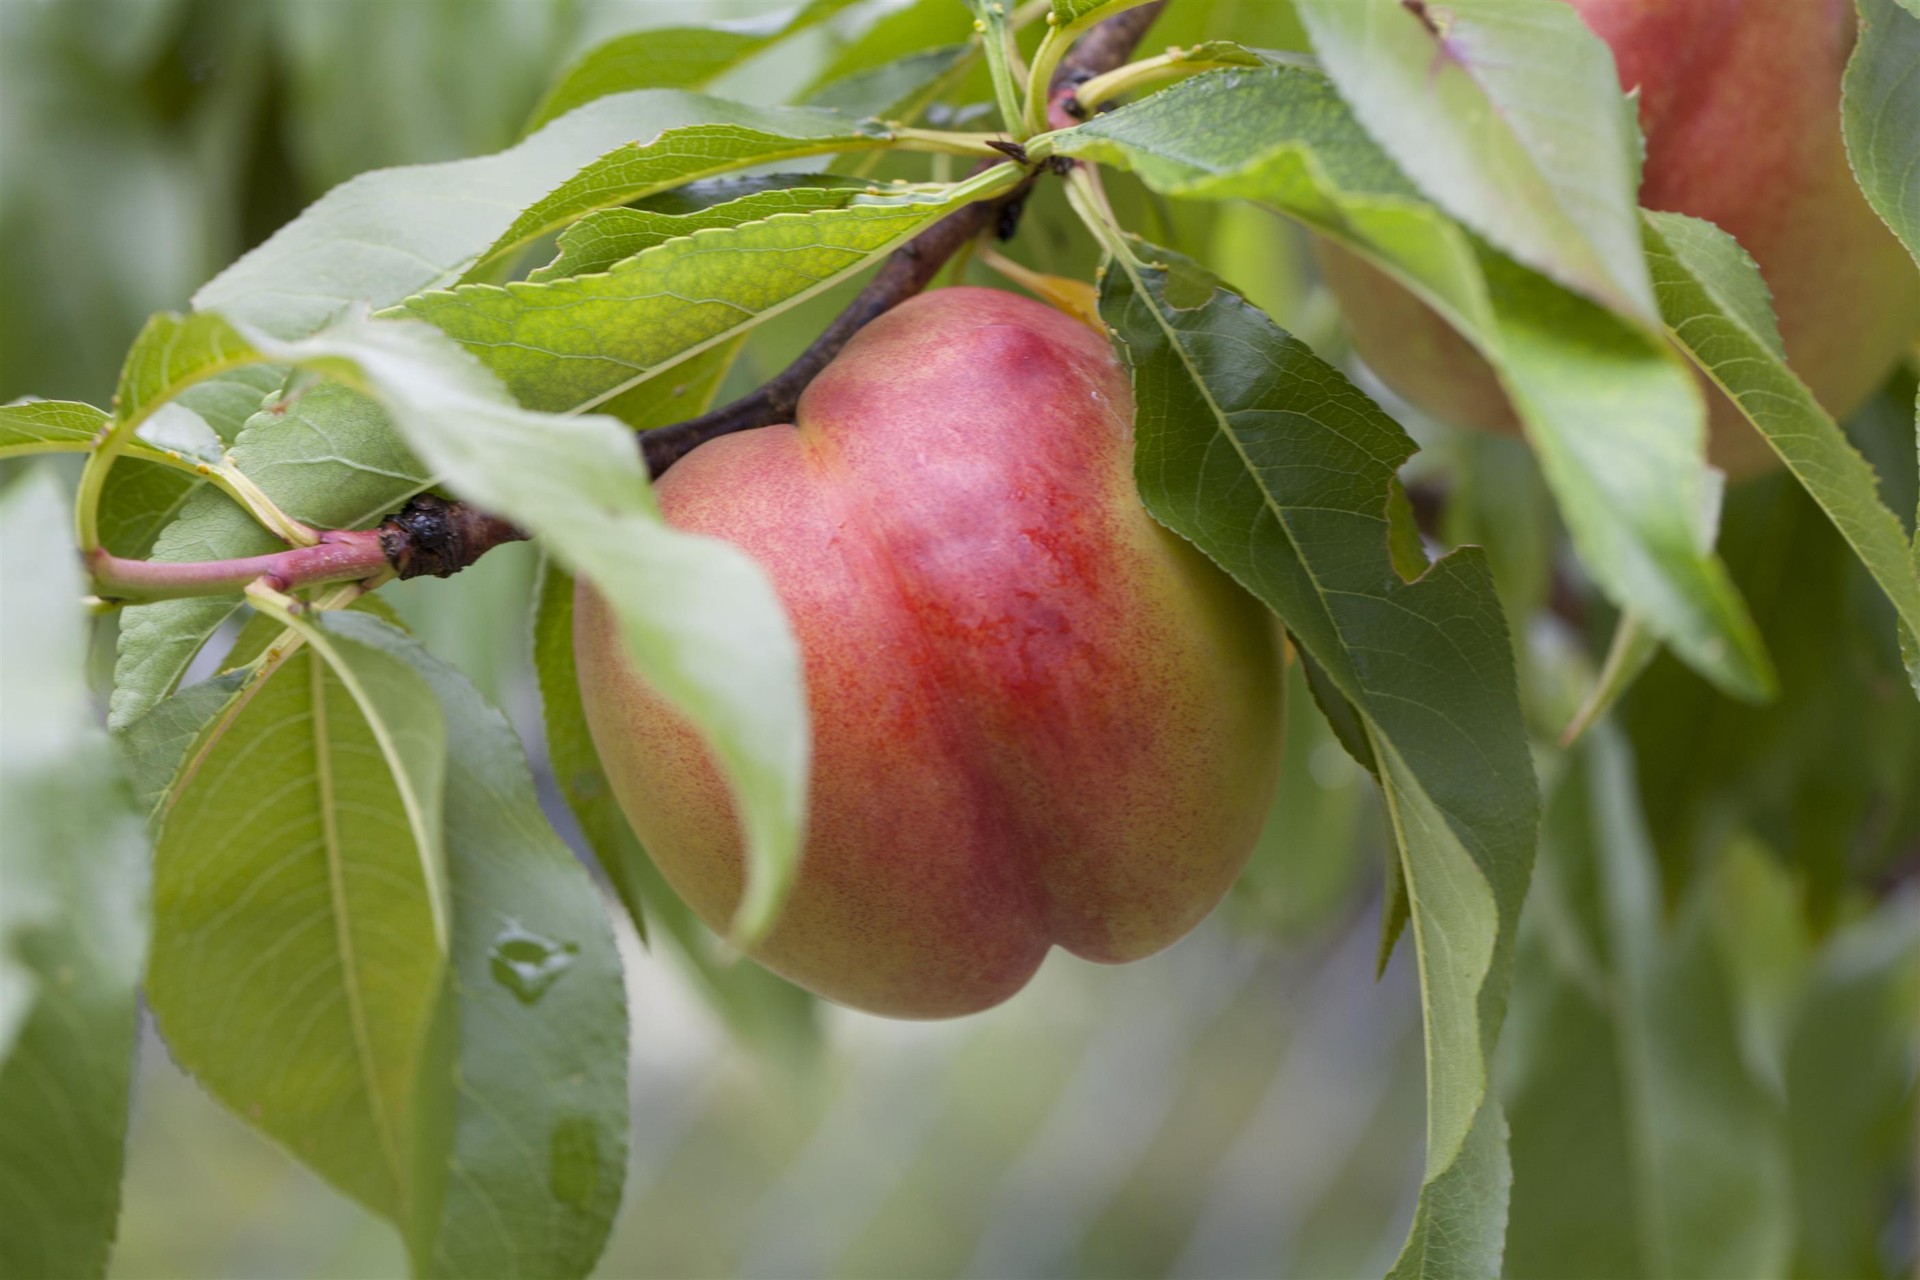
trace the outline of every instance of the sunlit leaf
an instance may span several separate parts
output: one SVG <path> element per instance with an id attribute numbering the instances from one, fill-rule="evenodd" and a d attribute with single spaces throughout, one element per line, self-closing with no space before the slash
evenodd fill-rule
<path id="1" fill-rule="evenodd" d="M 610 209 L 590 214 L 568 227 L 559 237 L 559 252 L 553 262 L 530 273 L 529 279 L 535 282 L 604 271 L 646 249 L 708 227 L 728 227 L 764 219 L 779 213 L 801 213 L 844 207 L 868 187 L 856 180 L 807 175 L 794 177 L 793 185 L 744 192 L 737 198 L 682 212 L 664 212 L 642 207 Z"/>
<path id="2" fill-rule="evenodd" d="M 829 112 L 799 108 L 755 108 L 721 99 L 700 99 L 702 123 L 665 131 L 649 140 L 629 143 L 601 156 L 527 208 L 465 274 L 470 281 L 480 269 L 589 212 L 635 201 L 689 182 L 754 166 L 781 164 L 813 156 L 885 146 L 892 136 L 882 126 Z"/>
<path id="3" fill-rule="evenodd" d="M 420 291 L 454 283 L 513 227 L 524 211 L 609 154 L 625 147 L 636 152 L 666 131 L 739 116 L 739 105 L 675 90 L 637 90 L 598 99 L 554 121 L 511 148 L 490 156 L 366 172 L 338 186 L 195 293 L 194 306 L 217 311 L 283 338 L 312 333 L 357 305 L 383 307 Z"/>
<path id="4" fill-rule="evenodd" d="M 557 412 L 593 408 L 706 348 L 735 335 L 863 270 L 936 219 L 1017 179 L 1013 165 L 1002 165 L 958 186 L 894 197 L 864 198 L 848 206 L 713 229 L 660 244 L 598 275 L 503 286 L 473 285 L 411 298 L 406 308 L 474 350 L 528 408 Z"/>

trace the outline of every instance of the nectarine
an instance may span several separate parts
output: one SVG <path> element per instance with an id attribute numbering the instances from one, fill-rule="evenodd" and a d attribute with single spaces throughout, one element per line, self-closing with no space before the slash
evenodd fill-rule
<path id="1" fill-rule="evenodd" d="M 1279 748 L 1277 635 L 1264 609 L 1189 545 L 1150 520 L 1131 481 L 1133 410 L 1129 381 L 1102 338 L 1060 312 L 1004 292 L 953 287 L 911 300 L 865 328 L 805 392 L 793 424 L 743 432 L 704 443 L 660 479 L 658 501 L 672 525 L 733 541 L 765 566 L 791 618 L 803 653 L 815 757 L 803 857 L 789 905 L 753 956 L 802 986 L 850 1006 L 899 1017 L 948 1017 L 987 1008 L 1020 989 L 1054 943 L 1093 961 L 1125 962 L 1168 946 L 1210 911 L 1243 866 L 1269 805 Z M 576 649 L 588 722 L 622 808 L 667 879 L 709 925 L 725 927 L 742 891 L 743 855 L 728 789 L 699 737 L 629 666 L 605 606 L 584 587 L 577 596 Z"/>

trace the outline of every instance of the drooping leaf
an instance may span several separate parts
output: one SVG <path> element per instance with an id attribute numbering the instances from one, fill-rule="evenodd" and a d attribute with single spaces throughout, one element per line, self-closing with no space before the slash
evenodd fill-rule
<path id="1" fill-rule="evenodd" d="M 518 1277 L 584 1276 L 598 1257 L 620 1203 L 628 1133 L 627 1014 L 619 955 L 598 892 L 543 816 L 520 743 L 504 716 L 486 703 L 463 677 L 396 630 L 367 613 L 343 611 L 324 616 L 325 632 L 405 664 L 432 690 L 446 724 L 445 837 L 453 908 L 449 958 L 455 1066 L 445 1079 L 431 1084 L 452 1114 L 428 1179 L 442 1183 L 436 1211 L 404 1225 L 418 1273 L 431 1276 Z"/>
<path id="2" fill-rule="evenodd" d="M 1537 804 L 1506 629 L 1484 560 L 1471 548 L 1453 552 L 1409 584 L 1395 570 L 1388 546 L 1388 503 L 1395 472 L 1414 448 L 1404 433 L 1357 390 L 1249 304 L 1163 251 L 1146 250 L 1171 262 L 1168 268 L 1119 256 L 1106 274 L 1101 311 L 1132 368 L 1137 406 L 1136 480 L 1154 517 L 1193 541 L 1276 611 L 1358 716 L 1385 795 L 1406 879 L 1428 1027 L 1428 1152 L 1423 1197 L 1396 1275 L 1486 1275 L 1498 1269 L 1507 1184 L 1504 1127 L 1489 1086 L 1489 1059 L 1504 1005 L 1513 933 L 1528 874 Z"/>
<path id="3" fill-rule="evenodd" d="M 1392 0 L 1301 0 L 1298 7 L 1322 63 L 1361 123 L 1408 176 L 1441 206 L 1514 258 L 1652 328 L 1658 321 L 1637 227 L 1639 168 L 1633 107 L 1622 95 L 1611 54 L 1571 7 L 1557 0 L 1458 0 L 1417 9 Z"/>
<path id="4" fill-rule="evenodd" d="M 1861 19 L 1859 34 L 1844 77 L 1842 120 L 1850 162 L 1868 200 L 1920 263 L 1920 5 L 1913 0 L 1856 0 Z"/>
<path id="5" fill-rule="evenodd" d="M 611 152 L 672 130 L 735 116 L 742 108 L 699 95 L 670 90 L 640 90 L 600 98 L 550 123 L 507 151 L 471 159 L 374 171 L 344 182 L 200 289 L 193 298 L 196 309 L 216 310 L 279 337 L 297 337 L 317 330 L 355 306 L 386 307 L 420 291 L 454 283 L 498 241 L 527 209 Z"/>
<path id="6" fill-rule="evenodd" d="M 444 852 L 440 837 L 447 733 L 433 692 L 413 669 L 380 651 L 306 624 L 302 644 L 257 671 L 203 730 L 186 757 L 163 818 L 155 869 L 155 939 L 147 995 L 175 1057 L 217 1097 L 373 1211 L 405 1223 L 421 1211 L 416 1163 L 431 1146 L 431 1095 L 421 1084 L 445 1071 L 442 1044 L 429 1034 L 439 1010 L 446 963 Z"/>
<path id="7" fill-rule="evenodd" d="M 1876 473 L 1786 365 L 1758 268 L 1731 237 L 1711 224 L 1676 214 L 1648 213 L 1647 250 L 1666 324 L 1719 388 L 1734 400 L 1831 520 L 1892 603 L 1909 638 L 1920 635 L 1920 573 L 1899 520 L 1880 497 Z M 1920 694 L 1920 651 L 1910 648 L 1917 658 L 1910 670 L 1916 694 Z"/>
<path id="8" fill-rule="evenodd" d="M 1506 1273 L 1510 1277 L 1736 1275 L 1758 1277 L 1784 1274 L 1790 1222 L 1783 1115 L 1743 1049 L 1727 965 L 1717 950 L 1697 896 L 1676 918 L 1668 920 L 1633 784 L 1631 757 L 1616 729 L 1604 723 L 1590 733 L 1553 792 L 1510 1023 L 1515 1068 L 1509 1104 L 1515 1177 Z"/>
<path id="9" fill-rule="evenodd" d="M 95 724 L 84 674 L 86 624 L 78 604 L 83 588 L 69 539 L 72 512 L 52 473 L 38 467 L 0 494 L 0 577 L 5 583 L 6 622 L 0 636 L 0 812 L 6 816 L 0 850 L 0 1149 L 0 1274 L 11 1276 L 96 1276 L 104 1274 L 116 1226 L 137 1018 L 135 992 L 147 943 L 147 847 L 116 756 Z"/>
<path id="10" fill-rule="evenodd" d="M 1613 601 L 1636 612 L 1687 661 L 1738 697 L 1760 698 L 1772 690 L 1772 671 L 1750 618 L 1709 548 L 1714 492 L 1703 458 L 1704 405 L 1690 373 L 1663 341 L 1489 249 L 1429 204 L 1364 133 L 1325 79 L 1303 68 L 1282 67 L 1259 71 L 1223 70 L 1201 75 L 1055 136 L 1057 151 L 1132 168 L 1153 189 L 1186 198 L 1258 200 L 1286 213 L 1409 287 L 1468 338 L 1494 368 L 1525 426 L 1584 562 Z"/>
<path id="11" fill-rule="evenodd" d="M 619 807 L 589 733 L 577 681 L 572 629 L 574 581 L 565 571 L 550 563 L 544 566 L 533 622 L 533 658 L 541 696 L 546 744 L 557 784 L 579 824 L 585 840 L 644 939 L 664 934 L 688 963 L 702 987 L 736 1033 L 751 1042 L 782 1051 L 812 1049 L 819 1038 L 813 996 L 752 963 L 720 956 L 713 936 L 672 889 L 640 845 Z"/>
<path id="12" fill-rule="evenodd" d="M 813 0 L 799 8 L 758 18 L 701 26 L 649 28 L 613 36 L 582 53 L 559 77 L 540 102 L 528 127 L 530 132 L 594 99 L 629 90 L 705 88 L 721 76 L 778 42 L 819 24 L 850 5 L 854 0 Z"/>
<path id="13" fill-rule="evenodd" d="M 561 412 L 596 407 L 678 363 L 857 273 L 932 222 L 973 199 L 992 194 L 1018 179 L 1014 166 L 1003 165 L 953 187 L 895 197 L 860 197 L 851 205 L 713 229 L 657 245 L 599 275 L 503 286 L 475 285 L 413 297 L 406 308 L 468 346 L 499 375 L 520 403 L 534 409 Z"/>

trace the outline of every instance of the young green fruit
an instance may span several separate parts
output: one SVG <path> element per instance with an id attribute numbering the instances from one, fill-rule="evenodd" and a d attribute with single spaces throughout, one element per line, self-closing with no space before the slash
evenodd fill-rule
<path id="1" fill-rule="evenodd" d="M 751 954 L 769 967 L 826 998 L 880 1014 L 931 1019 L 982 1010 L 1016 993 L 1055 943 L 1092 961 L 1125 962 L 1162 949 L 1191 929 L 1222 896 L 1245 862 L 1266 813 L 1277 767 L 1279 675 L 1276 633 L 1263 608 L 1195 550 L 1151 520 L 1133 493 L 1131 387 L 1103 339 L 1058 311 L 1000 291 L 953 287 L 913 299 L 865 328 L 807 390 L 791 425 L 733 434 L 702 445 L 661 478 L 658 501 L 671 524 L 734 542 L 764 566 L 790 615 L 803 656 L 815 744 L 808 824 L 797 882 L 780 921 Z M 742 850 L 728 790 L 700 738 L 626 664 L 612 616 L 585 588 L 576 597 L 576 652 L 589 725 L 621 806 L 665 876 L 707 924 L 724 929 L 742 893 Z"/>
<path id="2" fill-rule="evenodd" d="M 1833 416 L 1845 418 L 1886 378 L 1920 326 L 1920 272 L 1859 192 L 1848 165 L 1839 119 L 1841 80 L 1855 27 L 1851 0 L 1571 0 L 1581 19 L 1612 48 L 1622 86 L 1639 92 L 1639 115 L 1648 148 L 1639 198 L 1645 207 L 1705 218 L 1734 236 L 1754 258 L 1771 290 L 1789 365 Z M 1360 355 L 1395 392 L 1437 418 L 1460 426 L 1517 431 L 1517 419 L 1486 362 L 1437 315 L 1387 276 L 1336 246 L 1320 245 L 1322 267 L 1351 324 Z M 1775 466 L 1776 455 L 1724 394 L 1709 386 L 1711 458 L 1737 477 Z"/>

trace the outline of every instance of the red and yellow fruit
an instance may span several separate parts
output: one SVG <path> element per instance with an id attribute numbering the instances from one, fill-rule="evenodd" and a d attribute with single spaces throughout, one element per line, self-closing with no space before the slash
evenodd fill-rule
<path id="1" fill-rule="evenodd" d="M 671 524 L 734 542 L 765 567 L 789 612 L 802 650 L 814 731 L 814 767 L 801 872 L 786 910 L 754 956 L 798 984 L 844 1004 L 900 1017 L 948 1017 L 987 1008 L 1019 990 L 1054 944 L 1092 960 L 1121 963 L 1162 949 L 1194 926 L 1228 889 L 1252 847 L 1270 798 L 1278 748 L 1276 635 L 1262 608 L 1198 553 L 1147 517 L 1131 487 L 1132 402 L 1127 378 L 1100 337 L 1056 311 L 1001 291 L 945 289 L 908 302 L 863 330 L 803 396 L 794 426 L 773 426 L 705 443 L 661 479 L 658 499 Z M 664 874 L 707 923 L 724 928 L 742 892 L 742 849 L 726 786 L 699 738 L 628 667 L 606 608 L 585 589 L 577 597 L 576 651 L 590 726 L 622 807 Z"/>
<path id="2" fill-rule="evenodd" d="M 1582 19 L 1612 48 L 1623 88 L 1637 91 L 1647 152 L 1640 198 L 1645 207 L 1705 218 L 1731 234 L 1754 256 L 1771 291 L 1790 365 L 1830 413 L 1842 418 L 1856 409 L 1890 372 L 1920 326 L 1920 271 L 1862 197 L 1849 170 L 1840 125 L 1841 80 L 1856 21 L 1850 0 L 1571 0 Z M 1382 273 L 1336 247 L 1323 246 L 1322 266 L 1352 325 L 1359 353 L 1390 387 L 1423 410 L 1456 425 L 1513 431 L 1517 422 L 1488 365 L 1441 318 Z M 1773 466 L 1773 452 L 1725 396 L 1709 387 L 1711 456 L 1736 476 Z"/>

